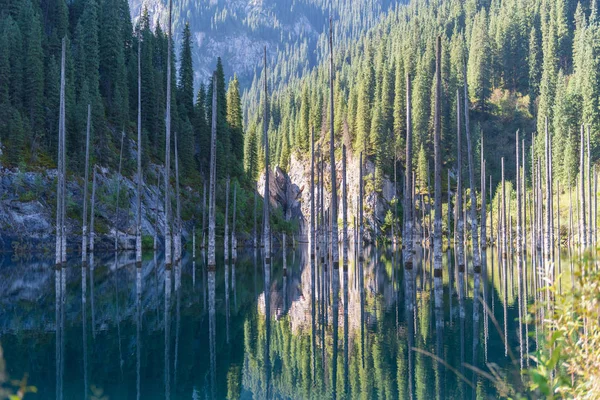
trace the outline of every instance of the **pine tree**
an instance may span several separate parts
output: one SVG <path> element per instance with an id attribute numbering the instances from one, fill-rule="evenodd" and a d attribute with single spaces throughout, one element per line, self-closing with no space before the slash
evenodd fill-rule
<path id="1" fill-rule="evenodd" d="M 189 20 L 184 26 L 183 33 L 180 56 L 179 81 L 178 90 L 179 103 L 181 104 L 181 112 L 185 114 L 189 120 L 193 120 L 194 116 L 194 74 L 192 58 L 191 39 L 191 33 L 189 24 Z"/>
<path id="2" fill-rule="evenodd" d="M 473 26 L 471 37 L 468 64 L 468 76 L 469 96 L 476 107 L 484 110 L 486 101 L 491 92 L 491 72 L 489 68 L 490 60 L 490 46 L 487 31 L 487 27 L 488 19 L 485 10 L 481 10 L 476 16 Z"/>
<path id="3" fill-rule="evenodd" d="M 207 99 L 212 99 L 213 85 L 212 80 L 216 78 L 217 96 L 217 141 L 216 145 L 217 157 L 217 174 L 219 179 L 231 174 L 231 166 L 230 162 L 231 148 L 231 141 L 227 121 L 227 109 L 224 73 L 220 56 L 217 61 L 217 65 L 215 73 L 211 79 L 211 83 L 208 90 Z M 212 121 L 212 110 L 210 107 L 207 112 L 207 120 Z"/>
<path id="4" fill-rule="evenodd" d="M 244 154 L 244 144 L 243 123 L 243 119 L 241 101 L 239 89 L 239 82 L 236 74 L 230 82 L 227 94 L 227 121 L 230 133 L 232 164 L 232 176 L 241 176 L 243 170 L 243 166 L 242 162 Z"/>
<path id="5" fill-rule="evenodd" d="M 210 141 L 210 128 L 207 120 L 206 111 L 206 106 L 207 96 L 204 84 L 201 84 L 197 94 L 194 115 L 193 125 L 195 136 L 195 153 L 197 162 L 197 166 L 202 175 L 205 177 L 209 169 Z"/>
<path id="6" fill-rule="evenodd" d="M 23 47 L 22 52 L 24 58 L 23 67 L 23 104 L 24 110 L 28 123 L 33 134 L 30 145 L 34 158 L 41 143 L 43 134 L 43 97 L 44 83 L 43 58 L 40 15 L 34 10 L 30 0 L 26 0 L 21 4 L 20 19 L 20 23 L 23 34 Z"/>

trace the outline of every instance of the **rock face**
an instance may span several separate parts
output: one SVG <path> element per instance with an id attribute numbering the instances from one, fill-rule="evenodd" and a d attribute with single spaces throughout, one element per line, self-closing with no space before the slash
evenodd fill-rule
<path id="1" fill-rule="evenodd" d="M 287 174 L 278 167 L 270 174 L 270 202 L 272 206 L 280 208 L 291 220 L 297 220 L 302 240 L 307 240 L 310 221 L 310 160 L 302 159 L 297 153 L 291 155 L 289 172 Z M 394 184 L 386 175 L 383 180 L 381 191 L 372 190 L 375 170 L 374 164 L 368 159 L 365 163 L 364 180 L 366 185 L 364 204 L 365 232 L 365 239 L 373 241 L 379 233 L 387 212 L 394 197 Z M 352 240 L 351 228 L 353 224 L 353 218 L 358 216 L 357 204 L 359 191 L 359 158 L 349 151 L 347 154 L 348 216 L 349 236 Z M 339 197 L 338 220 L 341 225 L 342 219 L 342 204 L 341 200 L 342 168 L 341 157 L 336 157 L 337 184 Z M 325 163 L 324 177 L 325 181 L 325 193 L 324 197 L 325 207 L 329 208 L 331 197 L 330 165 Z M 260 177 L 258 183 L 259 194 L 264 195 L 264 172 Z"/>
<path id="2" fill-rule="evenodd" d="M 0 174 L 0 251 L 35 252 L 53 252 L 55 232 L 56 185 L 57 170 L 47 170 L 43 172 L 24 172 L 2 168 Z M 107 169 L 100 167 L 97 173 L 97 181 L 95 215 L 95 248 L 99 251 L 114 249 L 115 228 L 119 230 L 119 249 L 135 249 L 135 229 L 134 222 L 137 214 L 136 197 L 137 184 L 136 177 L 121 177 L 121 206 L 117 217 L 115 208 L 117 179 L 115 174 Z M 158 207 L 158 232 L 164 232 L 164 222 L 162 216 L 164 205 L 164 193 L 159 191 L 155 185 L 157 172 L 162 173 L 162 166 L 151 165 L 146 169 L 147 181 L 142 194 L 142 234 L 153 236 L 156 228 L 157 205 Z M 83 180 L 69 176 L 67 182 L 67 244 L 69 249 L 79 251 L 81 245 L 83 189 Z M 92 176 L 90 176 L 88 199 L 91 199 L 92 183 Z"/>

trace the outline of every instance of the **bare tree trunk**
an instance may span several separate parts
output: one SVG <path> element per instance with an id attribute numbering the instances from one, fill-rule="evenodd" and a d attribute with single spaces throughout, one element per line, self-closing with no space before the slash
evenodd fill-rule
<path id="1" fill-rule="evenodd" d="M 115 218 L 115 227 L 114 225 L 115 233 L 115 243 L 114 250 L 117 251 L 118 249 L 118 225 L 120 198 L 120 189 L 121 177 L 122 163 L 123 149 L 125 133 L 126 132 L 122 131 L 120 151 L 119 166 L 117 177 L 117 198 Z"/>
<path id="2" fill-rule="evenodd" d="M 314 127 L 311 127 L 311 161 L 310 206 L 311 213 L 310 216 L 309 241 L 310 254 L 311 270 L 311 274 L 312 280 L 314 278 L 315 270 L 315 251 L 316 249 L 315 236 L 315 173 L 314 168 L 315 170 L 314 136 Z"/>
<path id="3" fill-rule="evenodd" d="M 142 143 L 141 112 L 141 36 L 138 39 L 138 105 L 137 128 L 137 140 L 138 144 L 137 159 L 137 181 L 137 207 L 136 230 L 136 263 L 140 264 L 142 261 L 142 235 L 141 218 L 142 210 L 141 206 L 142 186 L 143 177 L 142 168 Z"/>
<path id="4" fill-rule="evenodd" d="M 165 186 L 165 207 L 164 211 L 165 223 L 165 265 L 168 269 L 172 262 L 172 246 L 171 217 L 170 213 L 171 205 L 169 192 L 170 182 L 170 157 L 171 151 L 170 147 L 171 139 L 171 70 L 172 22 L 172 0 L 169 0 L 168 40 L 167 69 L 167 82 L 166 105 L 166 135 L 165 158 L 165 170 L 164 174 Z"/>
<path id="5" fill-rule="evenodd" d="M 225 195 L 226 199 L 225 208 L 225 216 L 224 237 L 224 256 L 226 265 L 229 259 L 229 202 L 230 182 L 230 178 L 231 177 L 227 176 L 226 181 L 226 191 Z"/>
<path id="6" fill-rule="evenodd" d="M 254 193 L 254 218 L 253 239 L 253 246 L 255 249 L 258 248 L 257 231 L 257 209 L 258 195 L 258 191 L 257 182 L 255 182 Z"/>
<path id="7" fill-rule="evenodd" d="M 263 231 L 263 237 L 265 249 L 265 268 L 270 268 L 271 246 L 270 215 L 270 200 L 269 177 L 269 152 L 268 129 L 268 93 L 267 70 L 266 47 L 264 49 L 264 97 L 265 100 L 264 105 L 264 116 L 263 129 L 265 152 L 265 177 L 263 217 L 264 222 Z"/>
<path id="8" fill-rule="evenodd" d="M 552 245 L 551 240 L 552 216 L 552 206 L 551 208 L 552 201 L 551 182 L 550 169 L 550 141 L 548 129 L 548 122 L 546 116 L 545 121 L 545 181 L 545 198 L 546 202 L 545 213 L 545 232 L 544 243 L 545 271 L 546 278 L 550 276 L 550 270 L 552 261 L 551 258 Z"/>
<path id="9" fill-rule="evenodd" d="M 413 178 L 412 149 L 413 145 L 412 140 L 412 118 L 411 113 L 412 109 L 411 90 L 411 79 L 408 73 L 406 75 L 406 141 L 406 160 L 405 179 L 404 202 L 404 207 L 405 221 L 403 233 L 404 265 L 406 269 L 412 269 L 413 263 L 413 228 L 414 214 L 413 207 L 414 203 L 413 198 Z M 361 152 L 360 171 L 360 191 L 359 224 L 362 230 L 362 154 Z"/>
<path id="10" fill-rule="evenodd" d="M 89 154 L 90 134 L 91 112 L 91 107 L 88 103 L 87 123 L 86 136 L 86 153 L 84 187 L 83 215 L 82 240 L 82 263 L 85 264 L 87 263 L 87 239 L 88 235 L 87 228 L 87 209 L 88 205 L 87 196 L 88 191 L 89 171 Z"/>
<path id="11" fill-rule="evenodd" d="M 160 187 L 160 170 L 157 169 L 157 186 L 156 184 L 157 189 L 157 193 L 155 209 L 156 213 L 155 222 L 155 230 L 153 244 L 153 250 L 156 251 L 158 247 L 158 243 L 159 221 L 159 209 Z"/>
<path id="12" fill-rule="evenodd" d="M 237 200 L 237 186 L 238 185 L 234 184 L 233 210 L 233 220 L 232 224 L 231 243 L 231 247 L 232 261 L 235 265 L 237 258 L 237 249 L 236 226 L 236 222 Z"/>
<path id="13" fill-rule="evenodd" d="M 363 211 L 364 184 L 363 179 L 363 156 L 361 151 L 359 161 L 359 210 L 358 208 L 359 213 L 358 222 L 359 226 L 358 249 L 358 254 L 359 262 L 363 262 L 363 248 L 362 243 L 364 236 Z M 410 259 L 411 261 L 408 265 L 405 261 L 406 268 L 412 268 L 412 249 L 410 246 L 407 250 L 407 254 L 410 248 Z M 409 246 L 408 242 L 406 246 Z M 410 237 L 409 241 L 412 239 Z"/>
<path id="14" fill-rule="evenodd" d="M 91 207 L 90 222 L 89 245 L 89 250 L 93 255 L 94 249 L 94 239 L 95 235 L 94 228 L 95 206 L 96 181 L 97 167 L 95 164 L 93 167 L 93 179 L 92 188 Z"/>
<path id="15" fill-rule="evenodd" d="M 58 151 L 57 176 L 57 196 L 56 229 L 56 265 L 60 265 L 67 260 L 62 255 L 67 252 L 62 249 L 67 247 L 64 244 L 66 240 L 65 236 L 64 217 L 64 207 L 65 187 L 64 183 L 65 179 L 64 161 L 65 157 L 65 143 L 64 134 L 65 118 L 64 114 L 65 104 L 65 68 L 66 46 L 66 38 L 62 38 L 61 74 L 60 91 L 59 126 Z"/>
<path id="16" fill-rule="evenodd" d="M 521 229 L 523 224 L 522 221 L 522 214 L 521 193 L 523 189 L 521 179 L 521 175 L 519 143 L 519 130 L 517 130 L 516 135 L 516 201 L 517 205 L 516 226 L 516 251 L 517 273 L 518 306 L 519 326 L 520 365 L 520 368 L 523 369 L 524 354 L 523 331 L 522 325 L 523 317 L 523 306 L 522 273 L 522 236 Z"/>
<path id="17" fill-rule="evenodd" d="M 561 275 L 562 271 L 561 258 L 560 252 L 561 246 L 561 235 L 560 212 L 560 184 L 557 180 L 557 189 L 556 193 L 557 207 L 557 216 L 558 238 L 557 242 L 558 254 L 558 276 L 560 277 L 559 284 L 559 293 L 562 294 L 562 279 Z"/>
<path id="18" fill-rule="evenodd" d="M 474 167 L 472 147 L 470 132 L 469 111 L 468 87 L 466 80 L 466 65 L 463 65 L 463 71 L 465 79 L 464 90 L 464 102 L 465 126 L 467 145 L 467 152 L 469 171 L 470 197 L 471 201 L 471 207 L 470 211 L 473 254 L 474 286 L 475 299 L 478 301 L 478 294 L 479 290 L 481 266 L 480 255 L 480 251 L 478 235 L 477 210 L 477 203 L 475 182 L 474 175 Z"/>
<path id="19" fill-rule="evenodd" d="M 332 22 L 330 17 L 329 48 L 330 52 L 329 63 L 329 89 L 330 99 L 330 148 L 331 180 L 331 203 L 330 207 L 331 221 L 331 252 L 334 272 L 339 269 L 339 256 L 338 233 L 338 223 L 337 194 L 337 184 L 334 141 L 334 97 L 333 92 L 334 70 L 333 65 Z"/>
<path id="20" fill-rule="evenodd" d="M 217 85 L 216 72 L 213 76 L 212 116 L 211 133 L 210 168 L 209 195 L 209 213 L 208 217 L 209 221 L 208 242 L 208 259 L 207 268 L 209 272 L 216 270 L 215 243 L 215 213 L 216 181 L 216 145 L 217 115 Z"/>
<path id="21" fill-rule="evenodd" d="M 594 164 L 594 196 L 592 199 L 594 202 L 594 212 L 592 216 L 594 223 L 593 237 L 594 241 L 594 249 L 598 244 L 598 171 L 596 171 L 596 167 Z"/>
<path id="22" fill-rule="evenodd" d="M 489 192 L 490 210 L 490 241 L 492 248 L 494 245 L 495 241 L 493 236 L 494 232 L 493 223 L 493 192 L 492 181 L 492 177 L 490 174 L 489 179 L 489 188 L 490 194 Z"/>
<path id="23" fill-rule="evenodd" d="M 588 237 L 587 242 L 590 247 L 593 243 L 592 234 L 593 227 L 592 218 L 593 214 L 592 193 L 592 177 L 591 173 L 590 140 L 590 127 L 588 123 L 587 127 L 586 148 L 587 152 L 586 163 L 586 178 L 587 182 L 586 186 L 588 191 L 588 199 L 587 203 L 588 207 L 589 223 L 587 227 L 588 229 Z"/>
<path id="24" fill-rule="evenodd" d="M 584 154 L 585 145 L 584 144 L 584 126 L 581 124 L 580 139 L 580 204 L 580 246 L 582 250 L 587 249 L 586 215 L 585 184 Z"/>
<path id="25" fill-rule="evenodd" d="M 457 102 L 456 100 L 457 108 L 456 112 L 457 124 L 457 181 L 456 204 L 457 225 L 456 228 L 456 243 L 458 264 L 459 282 L 463 282 L 465 269 L 464 258 L 464 230 L 463 211 L 462 196 L 463 192 L 462 183 L 462 135 L 460 105 L 460 94 L 458 88 L 456 94 Z"/>
<path id="26" fill-rule="evenodd" d="M 206 180 L 204 180 L 203 187 L 203 200 L 202 221 L 202 240 L 201 249 L 204 250 L 205 248 L 206 240 L 205 242 L 206 230 Z"/>
<path id="27" fill-rule="evenodd" d="M 178 159 L 178 135 L 175 131 L 174 140 L 175 163 L 176 187 L 176 230 L 174 238 L 174 250 L 175 252 L 174 257 L 175 261 L 181 260 L 182 249 L 181 240 L 182 230 L 180 204 L 180 196 Z"/>
<path id="28" fill-rule="evenodd" d="M 441 151 L 441 103 L 442 93 L 441 70 L 441 37 L 437 36 L 436 57 L 435 105 L 434 118 L 434 210 L 435 214 L 433 242 L 434 252 L 434 267 L 435 307 L 439 309 L 443 306 L 442 267 L 442 202 L 441 198 L 442 194 L 441 173 L 442 168 Z"/>
<path id="29" fill-rule="evenodd" d="M 481 248 L 484 253 L 487 246 L 487 229 L 486 225 L 487 223 L 486 219 L 487 215 L 486 206 L 486 163 L 484 157 L 484 137 L 482 132 L 481 139 L 481 158 L 480 162 L 481 176 L 480 182 L 481 190 L 481 202 L 482 200 L 481 209 Z"/>
<path id="30" fill-rule="evenodd" d="M 342 145 L 342 202 L 343 212 L 342 216 L 343 228 L 342 234 L 343 246 L 343 271 L 347 273 L 348 265 L 348 247 L 349 243 L 348 234 L 348 225 L 347 221 L 348 213 L 347 190 L 346 163 L 346 149 L 345 145 Z M 347 308 L 347 304 L 345 304 L 346 310 Z M 346 290 L 346 287 L 343 288 Z"/>
<path id="31" fill-rule="evenodd" d="M 452 208 L 451 186 L 450 177 L 450 173 L 448 173 L 447 176 L 447 199 L 448 197 L 447 203 L 448 207 L 447 214 L 447 226 L 448 232 L 447 236 L 448 242 L 448 249 L 450 246 L 451 241 L 452 221 L 452 217 L 453 213 Z"/>

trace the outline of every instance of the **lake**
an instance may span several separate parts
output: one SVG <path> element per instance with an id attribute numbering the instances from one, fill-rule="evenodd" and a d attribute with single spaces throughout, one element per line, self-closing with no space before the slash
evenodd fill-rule
<path id="1" fill-rule="evenodd" d="M 24 398 L 57 399 L 94 398 L 116 399 L 283 398 L 412 398 L 416 399 L 497 397 L 503 392 L 474 368 L 497 376 L 505 385 L 519 385 L 519 353 L 536 349 L 533 327 L 522 328 L 523 346 L 519 346 L 517 273 L 509 262 L 505 274 L 494 250 L 488 249 L 479 292 L 488 305 L 474 310 L 472 269 L 468 261 L 464 296 L 458 296 L 454 252 L 444 254 L 444 308 L 434 308 L 432 255 L 429 250 L 418 249 L 413 270 L 403 270 L 400 251 L 389 247 L 366 247 L 364 262 L 350 261 L 347 272 L 317 269 L 312 276 L 307 245 L 274 253 L 271 268 L 266 270 L 260 251 L 240 250 L 236 263 L 226 266 L 221 252 L 216 270 L 208 272 L 201 252 L 195 261 L 188 252 L 180 263 L 166 270 L 162 254 L 147 253 L 140 268 L 136 267 L 134 253 L 94 255 L 84 268 L 74 255 L 64 268 L 56 269 L 51 258 L 20 260 L 5 256 L 0 267 L 0 339 L 9 376 L 14 379 L 28 378 L 28 383 L 37 387 L 38 394 L 29 394 Z"/>

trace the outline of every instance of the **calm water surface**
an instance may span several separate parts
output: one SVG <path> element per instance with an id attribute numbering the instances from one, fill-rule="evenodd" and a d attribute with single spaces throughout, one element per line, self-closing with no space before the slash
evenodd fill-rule
<path id="1" fill-rule="evenodd" d="M 224 265 L 222 253 L 215 272 L 208 272 L 200 252 L 194 261 L 188 253 L 181 263 L 165 270 L 163 254 L 146 254 L 141 268 L 136 268 L 134 254 L 95 255 L 85 268 L 74 259 L 61 269 L 55 269 L 51 259 L 15 260 L 5 257 L 0 269 L 0 337 L 9 376 L 16 380 L 28 374 L 28 382 L 38 388 L 38 393 L 25 398 L 66 399 L 101 397 L 112 399 L 289 398 L 493 398 L 499 396 L 495 386 L 468 367 L 473 366 L 488 372 L 494 367 L 509 385 L 519 381 L 518 370 L 509 355 L 519 358 L 517 280 L 509 264 L 506 287 L 495 253 L 488 250 L 479 293 L 496 319 L 498 328 L 482 306 L 474 310 L 472 276 L 469 263 L 464 296 L 458 296 L 454 253 L 444 255 L 444 307 L 440 311 L 434 308 L 432 261 L 428 251 L 418 251 L 415 267 L 410 273 L 402 268 L 400 253 L 389 248 L 366 248 L 364 263 L 351 261 L 346 274 L 341 266 L 338 275 L 318 266 L 313 277 L 306 245 L 274 256 L 270 270 L 265 270 L 260 252 L 241 252 L 235 265 Z M 532 331 L 528 345 L 533 352 L 535 342 Z M 432 355 L 444 360 L 447 365 L 436 362 Z M 508 349 L 500 334 L 508 336 Z"/>

